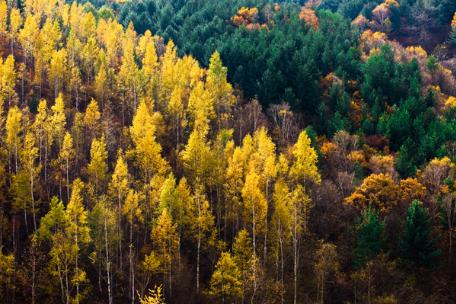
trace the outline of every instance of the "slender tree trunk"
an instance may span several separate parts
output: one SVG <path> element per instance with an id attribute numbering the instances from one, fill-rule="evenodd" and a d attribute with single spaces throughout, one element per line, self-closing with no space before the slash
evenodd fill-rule
<path id="1" fill-rule="evenodd" d="M 218 238 L 220 238 L 221 224 L 221 208 L 220 191 L 220 187 L 218 183 L 217 183 L 216 187 L 217 205 L 217 216 L 216 220 L 217 230 L 217 234 Z M 221 170 L 220 171 L 219 166 L 217 170 L 218 172 L 219 175 Z"/>
<path id="2" fill-rule="evenodd" d="M 254 301 L 257 289 L 257 276 L 256 261 L 255 259 L 253 266 L 253 290 L 250 302 L 252 304 L 254 303 Z"/>
<path id="3" fill-rule="evenodd" d="M 122 107 L 121 106 L 122 110 L 122 127 L 126 126 L 125 125 L 125 97 L 124 95 L 121 103 Z"/>
<path id="4" fill-rule="evenodd" d="M 119 270 L 122 271 L 122 250 L 121 231 L 121 207 L 122 209 L 121 202 L 121 193 L 119 188 L 118 195 L 118 211 L 117 230 L 118 250 L 118 256 L 119 262 L 118 260 L 119 266 Z"/>
<path id="5" fill-rule="evenodd" d="M 200 268 L 200 252 L 201 240 L 200 236 L 198 236 L 197 253 L 197 269 L 196 282 L 197 292 L 199 295 L 199 286 Z"/>
<path id="6" fill-rule="evenodd" d="M 35 246 L 36 245 L 32 244 L 32 273 L 31 292 L 31 304 L 35 304 L 35 289 L 36 281 L 35 283 L 36 277 L 36 257 Z"/>
<path id="7" fill-rule="evenodd" d="M 65 257 L 65 278 L 66 292 L 65 290 L 66 294 L 66 304 L 68 304 L 70 303 L 69 294 L 69 288 L 68 271 L 68 267 L 67 262 Z"/>
<path id="8" fill-rule="evenodd" d="M 110 264 L 109 251 L 108 242 L 107 223 L 106 215 L 105 213 L 104 222 L 105 242 L 106 265 L 107 278 L 108 292 L 108 303 L 111 304 L 112 304 L 111 286 L 110 273 Z"/>
<path id="9" fill-rule="evenodd" d="M 78 240 L 78 223 L 75 216 L 76 233 L 75 236 L 75 240 L 76 246 L 78 250 L 76 254 L 75 262 L 76 276 L 78 278 L 76 282 L 76 303 L 78 304 L 79 302 L 79 276 L 78 257 L 79 253 Z"/>
<path id="10" fill-rule="evenodd" d="M 294 259 L 293 264 L 294 284 L 294 304 L 298 303 L 297 302 L 297 284 L 298 264 L 298 259 L 297 252 L 298 250 L 297 245 L 298 240 L 297 239 L 297 214 L 296 205 L 294 208 L 294 214 L 293 241 L 293 248 L 294 254 L 293 252 Z"/>
<path id="11" fill-rule="evenodd" d="M 76 85 L 76 110 L 80 111 L 79 110 L 79 91 Z"/>
<path id="12" fill-rule="evenodd" d="M 268 215 L 267 217 L 268 212 L 266 212 L 265 221 L 265 229 L 264 242 L 263 255 L 264 255 L 263 259 L 263 263 L 265 266 L 267 259 L 267 246 L 268 224 Z M 266 201 L 268 202 L 268 201 L 269 194 L 268 196 L 269 189 L 268 191 L 269 185 L 269 181 L 266 181 L 265 194 Z"/>
<path id="13" fill-rule="evenodd" d="M 45 145 L 45 149 L 44 164 L 44 176 L 45 184 L 47 184 L 47 166 L 48 150 L 48 145 L 46 141 Z"/>
<path id="14" fill-rule="evenodd" d="M 280 243 L 280 247 L 281 265 L 281 283 L 283 287 L 284 285 L 284 262 L 283 245 L 282 232 L 280 232 L 279 243 Z M 284 299 L 283 292 L 281 294 L 281 303 L 284 303 Z"/>
<path id="15" fill-rule="evenodd" d="M 179 114 L 177 114 L 176 119 L 176 151 L 178 150 L 179 144 L 179 124 L 180 126 L 179 120 L 180 122 L 179 118 Z"/>
<path id="16" fill-rule="evenodd" d="M 169 290 L 170 296 L 172 296 L 172 261 L 170 261 L 169 264 L 169 272 L 168 276 Z M 172 255 L 171 246 L 172 241 L 170 237 L 168 247 L 169 254 L 170 258 Z"/>
<path id="17" fill-rule="evenodd" d="M 200 199 L 199 194 L 197 198 L 198 216 L 198 231 L 197 250 L 197 267 L 196 282 L 196 286 L 197 292 L 199 295 L 199 287 L 200 267 L 200 254 L 201 240 L 201 236 L 200 217 L 201 217 Z"/>
<path id="18" fill-rule="evenodd" d="M 34 192 L 34 185 L 33 168 L 33 163 L 31 164 L 30 175 L 31 191 L 32 209 L 33 221 L 34 227 L 34 231 L 36 231 L 37 230 L 36 219 L 35 205 Z"/>
<path id="19" fill-rule="evenodd" d="M 17 135 L 15 138 L 15 172 L 17 175 L 18 169 L 18 150 Z"/>
<path id="20" fill-rule="evenodd" d="M 256 253 L 256 221 L 255 206 L 255 202 L 252 202 L 252 231 L 253 249 L 255 255 Z"/>
<path id="21" fill-rule="evenodd" d="M 67 192 L 67 202 L 69 202 L 70 196 L 69 192 L 70 194 L 69 187 L 70 189 L 69 182 L 69 160 L 67 157 L 66 162 L 66 178 L 67 186 L 66 184 Z"/>
<path id="22" fill-rule="evenodd" d="M 61 292 L 61 297 L 62 303 L 65 303 L 66 294 L 63 282 L 63 276 L 62 278 L 61 267 L 59 263 L 57 266 L 59 277 Z"/>
<path id="23" fill-rule="evenodd" d="M 133 219 L 130 223 L 130 241 L 129 252 L 130 280 L 130 291 L 131 303 L 134 304 L 135 299 L 134 288 L 134 278 L 133 259 L 133 241 L 132 243 L 133 235 Z M 130 215 L 133 217 L 133 214 Z"/>
<path id="24" fill-rule="evenodd" d="M 98 279 L 98 286 L 100 294 L 102 294 L 103 291 L 101 279 L 102 275 L 102 265 L 103 267 L 101 260 L 98 264 L 97 262 Z M 97 256 L 100 256 L 100 258 L 102 254 L 102 250 L 100 249 L 98 250 L 97 248 Z"/>
<path id="25" fill-rule="evenodd" d="M 40 128 L 39 133 L 39 163 L 42 164 L 43 164 L 42 159 L 43 161 L 42 153 L 43 155 L 42 150 L 42 132 L 43 132 Z"/>
<path id="26" fill-rule="evenodd" d="M 24 80 L 24 76 L 22 73 L 21 82 L 21 103 L 25 102 L 24 101 L 25 87 Z"/>
<path id="27" fill-rule="evenodd" d="M 27 209 L 27 204 L 28 203 L 24 202 L 24 220 L 27 234 L 28 236 L 28 224 Z"/>
<path id="28" fill-rule="evenodd" d="M 17 256 L 17 244 L 15 235 L 16 231 L 15 226 L 15 219 L 13 219 L 13 248 L 14 256 Z M 13 267 L 13 282 L 17 281 L 16 280 L 16 267 Z M 14 303 L 15 297 L 15 289 L 13 289 L 12 293 L 12 303 Z M 9 284 L 7 284 L 7 290 L 9 291 L 10 289 Z M 14 264 L 15 266 L 15 261 Z M 8 296 L 8 291 L 7 294 Z"/>

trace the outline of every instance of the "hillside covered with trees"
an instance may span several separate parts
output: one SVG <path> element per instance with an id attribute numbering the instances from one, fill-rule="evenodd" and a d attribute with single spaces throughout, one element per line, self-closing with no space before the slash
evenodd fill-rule
<path id="1" fill-rule="evenodd" d="M 456 303 L 456 256 L 454 248 L 456 217 L 456 2 L 449 0 L 343 0 L 280 1 L 254 0 L 155 0 L 127 1 L 0 0 L 0 298 L 2 303 L 142 303 Z"/>

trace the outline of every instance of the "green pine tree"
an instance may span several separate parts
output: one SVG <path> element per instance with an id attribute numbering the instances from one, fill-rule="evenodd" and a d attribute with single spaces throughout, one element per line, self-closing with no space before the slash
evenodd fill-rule
<path id="1" fill-rule="evenodd" d="M 379 254 L 384 247 L 385 243 L 384 236 L 384 222 L 380 220 L 378 214 L 373 210 L 369 208 L 363 212 L 360 222 L 357 228 L 357 235 L 356 246 L 354 251 L 355 261 L 355 267 L 363 267 L 365 263 L 374 258 Z"/>
<path id="2" fill-rule="evenodd" d="M 399 244 L 400 254 L 405 266 L 413 268 L 427 268 L 427 269 L 436 267 L 441 253 L 437 247 L 436 240 L 432 234 L 432 225 L 428 210 L 420 201 L 414 200 L 408 209 L 406 218 L 404 231 Z"/>

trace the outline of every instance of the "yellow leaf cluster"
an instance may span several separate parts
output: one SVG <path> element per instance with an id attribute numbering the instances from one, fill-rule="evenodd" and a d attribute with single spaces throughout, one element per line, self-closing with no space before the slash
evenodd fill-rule
<path id="1" fill-rule="evenodd" d="M 365 178 L 361 186 L 357 187 L 353 193 L 345 199 L 345 203 L 363 209 L 370 207 L 378 210 L 383 213 L 386 213 L 397 205 L 399 197 L 399 187 L 394 182 L 391 176 L 382 173 L 378 174 L 372 174 Z"/>
<path id="2" fill-rule="evenodd" d="M 445 108 L 452 108 L 456 107 L 456 97 L 452 96 L 448 96 L 448 97 L 445 102 Z"/>
<path id="3" fill-rule="evenodd" d="M 420 46 L 410 46 L 405 49 L 405 50 L 407 53 L 413 57 L 416 57 L 417 59 L 424 60 L 426 59 L 428 55 L 426 51 Z"/>
<path id="4" fill-rule="evenodd" d="M 232 17 L 232 21 L 234 25 L 239 26 L 243 25 L 246 26 L 249 24 L 256 23 L 258 18 L 258 8 L 255 7 L 251 8 L 245 7 L 241 7 L 238 11 L 235 16 Z"/>
<path id="5" fill-rule="evenodd" d="M 331 142 L 326 142 L 328 141 L 324 142 L 320 149 L 321 153 L 325 156 L 326 156 L 333 152 L 337 149 L 337 145 Z"/>
<path id="6" fill-rule="evenodd" d="M 401 200 L 407 203 L 411 202 L 415 199 L 420 200 L 420 201 L 424 199 L 427 191 L 425 186 L 420 183 L 417 178 L 406 178 L 408 179 L 401 180 L 399 185 L 400 189 L 401 196 Z"/>
<path id="7" fill-rule="evenodd" d="M 360 165 L 365 165 L 366 163 L 366 159 L 364 154 L 363 151 L 357 150 L 350 152 L 347 157 L 349 160 L 355 163 L 362 164 Z"/>
<path id="8" fill-rule="evenodd" d="M 300 13 L 299 16 L 299 18 L 314 29 L 317 29 L 319 26 L 319 19 L 314 10 L 307 8 L 303 8 Z"/>

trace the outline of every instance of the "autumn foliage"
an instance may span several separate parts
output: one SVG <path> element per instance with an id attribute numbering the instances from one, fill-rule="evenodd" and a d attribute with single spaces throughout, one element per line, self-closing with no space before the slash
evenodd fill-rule
<path id="1" fill-rule="evenodd" d="M 319 25 L 319 21 L 318 17 L 315 12 L 315 11 L 309 8 L 304 7 L 301 11 L 299 15 L 299 18 L 305 22 L 307 24 L 314 29 L 317 29 Z"/>
<path id="2" fill-rule="evenodd" d="M 273 303 L 334 302 L 391 303 L 453 303 L 454 241 L 456 201 L 456 152 L 454 76 L 445 65 L 419 45 L 404 47 L 390 39 L 390 23 L 400 5 L 394 0 L 372 5 L 370 15 L 355 14 L 353 23 L 337 14 L 331 1 L 309 1 L 304 7 L 288 3 L 221 3 L 227 7 L 223 20 L 204 10 L 218 24 L 185 39 L 199 39 L 226 25 L 226 45 L 211 44 L 180 48 L 183 39 L 170 39 L 180 26 L 173 13 L 183 3 L 125 1 L 85 3 L 37 0 L 20 2 L 0 0 L 0 297 L 4 303 Z M 135 29 L 136 20 L 126 23 L 121 11 L 135 5 L 147 11 L 139 19 L 157 9 L 168 17 L 153 19 L 168 29 Z M 182 24 L 201 15 L 178 15 Z M 209 4 L 192 1 L 192 11 Z M 194 58 L 208 51 L 209 45 L 213 48 L 201 62 Z"/>

